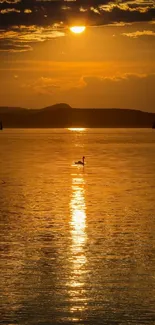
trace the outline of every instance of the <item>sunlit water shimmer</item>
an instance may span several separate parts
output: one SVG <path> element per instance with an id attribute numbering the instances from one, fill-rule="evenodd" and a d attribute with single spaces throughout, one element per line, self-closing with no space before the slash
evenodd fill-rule
<path id="1" fill-rule="evenodd" d="M 85 129 L 53 130 L 14 130 L 4 129 L 0 134 L 0 196 L 1 242 L 1 324 L 14 325 L 84 324 L 121 325 L 155 325 L 155 130 L 100 129 L 96 130 Z M 86 158 L 86 166 L 74 165 L 74 161 L 81 159 L 84 154 Z"/>

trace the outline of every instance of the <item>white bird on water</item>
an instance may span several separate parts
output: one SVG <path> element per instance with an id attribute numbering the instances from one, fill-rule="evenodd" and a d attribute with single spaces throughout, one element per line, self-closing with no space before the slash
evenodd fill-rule
<path id="1" fill-rule="evenodd" d="M 84 163 L 85 159 L 85 156 L 83 156 L 82 159 L 82 161 L 78 161 L 74 163 L 78 165 L 83 165 L 84 167 L 85 161 Z"/>

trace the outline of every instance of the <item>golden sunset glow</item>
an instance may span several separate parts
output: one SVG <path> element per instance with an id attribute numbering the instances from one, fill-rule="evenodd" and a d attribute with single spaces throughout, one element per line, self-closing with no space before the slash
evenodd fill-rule
<path id="1" fill-rule="evenodd" d="M 37 109 L 49 107 L 58 104 L 66 104 L 73 108 L 108 108 L 119 108 L 155 112 L 154 100 L 155 72 L 154 48 L 155 37 L 154 0 L 146 0 L 124 1 L 111 1 L 99 0 L 93 1 L 77 0 L 55 1 L 35 0 L 31 1 L 19 0 L 0 0 L 0 95 L 0 107 L 16 107 Z M 94 118 L 88 123 L 87 111 L 81 113 L 85 117 L 78 120 L 75 113 L 75 121 L 72 121 L 74 113 L 70 115 L 71 126 L 88 126 L 95 123 Z M 39 125 L 35 117 L 34 121 L 36 127 L 40 125 L 49 126 L 56 124 L 56 117 L 49 117 L 46 122 L 41 120 Z M 57 123 L 63 126 L 63 119 L 60 112 L 60 118 Z M 15 117 L 20 128 L 19 117 Z M 0 111 L 0 120 L 4 120 L 3 116 Z M 16 124 L 12 119 L 10 127 Z M 107 124 L 107 120 L 102 118 L 103 123 Z M 26 118 L 23 123 L 28 123 Z M 103 124 L 99 121 L 99 125 Z"/>
<path id="2" fill-rule="evenodd" d="M 76 34 L 80 34 L 80 33 L 84 32 L 86 27 L 84 26 L 72 26 L 71 28 L 70 26 L 70 31 Z"/>
<path id="3" fill-rule="evenodd" d="M 0 325 L 70 324 L 75 325 L 112 324 L 129 325 L 153 325 L 155 300 L 154 288 L 155 280 L 154 254 L 155 248 L 154 234 L 155 188 L 155 0 L 0 0 L 0 189 L 1 253 L 2 257 L 0 289 L 2 293 L 1 306 L 2 312 Z"/>

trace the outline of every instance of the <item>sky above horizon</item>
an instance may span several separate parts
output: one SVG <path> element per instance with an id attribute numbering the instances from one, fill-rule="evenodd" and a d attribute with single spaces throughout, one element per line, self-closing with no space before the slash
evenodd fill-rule
<path id="1" fill-rule="evenodd" d="M 115 1 L 103 0 L 79 0 L 75 1 L 49 0 L 0 0 L 0 106 L 16 106 L 32 108 L 39 108 L 62 102 L 66 103 L 73 107 L 82 108 L 86 107 L 95 108 L 129 108 L 155 112 L 155 0 L 119 0 Z M 68 27 L 83 25 L 87 28 L 82 34 L 73 34 Z"/>

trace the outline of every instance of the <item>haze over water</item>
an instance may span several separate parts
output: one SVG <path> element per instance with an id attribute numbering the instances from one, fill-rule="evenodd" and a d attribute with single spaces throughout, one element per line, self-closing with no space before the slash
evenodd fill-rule
<path id="1" fill-rule="evenodd" d="M 155 176 L 155 131 L 146 129 L 142 130 L 121 129 L 75 130 L 16 130 L 6 129 L 0 133 L 0 208 L 1 230 L 1 278 L 0 282 L 1 292 L 1 324 L 15 325 L 64 324 L 143 325 L 155 325 Z M 81 159 L 84 154 L 87 163 L 84 167 L 74 165 L 74 161 Z"/>

